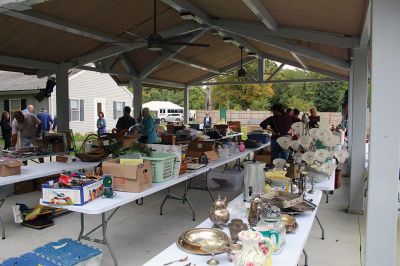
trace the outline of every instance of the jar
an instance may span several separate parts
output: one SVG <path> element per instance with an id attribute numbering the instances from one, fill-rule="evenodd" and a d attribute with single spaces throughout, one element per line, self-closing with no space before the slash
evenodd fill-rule
<path id="1" fill-rule="evenodd" d="M 272 246 L 271 242 L 263 237 L 260 232 L 249 230 L 243 231 L 238 234 L 239 239 L 242 243 L 242 247 L 241 251 L 236 254 L 234 260 L 234 266 L 246 266 L 250 265 L 259 266 L 272 266 L 272 251 L 271 253 Z"/>
<path id="2" fill-rule="evenodd" d="M 282 251 L 284 246 L 286 242 L 286 228 L 284 224 L 280 218 L 280 210 L 277 206 L 269 205 L 262 210 L 261 216 L 260 220 L 255 228 L 259 232 L 265 237 L 270 239 L 272 243 L 272 250 L 274 254 L 278 254 Z"/>

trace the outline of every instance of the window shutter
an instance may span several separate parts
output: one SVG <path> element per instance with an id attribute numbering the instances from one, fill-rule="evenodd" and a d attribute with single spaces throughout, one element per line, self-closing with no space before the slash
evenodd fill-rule
<path id="1" fill-rule="evenodd" d="M 4 109 L 5 111 L 10 112 L 10 103 L 8 99 L 7 99 L 5 100 L 4 101 Z"/>
<path id="2" fill-rule="evenodd" d="M 80 121 L 84 121 L 84 100 L 80 100 Z"/>
<path id="3" fill-rule="evenodd" d="M 68 107 L 69 111 L 69 121 L 71 121 L 71 112 L 72 114 L 71 109 L 71 101 L 69 98 L 69 109 Z"/>
<path id="4" fill-rule="evenodd" d="M 25 99 L 21 99 L 21 110 L 24 110 L 27 106 L 27 100 Z"/>
<path id="5" fill-rule="evenodd" d="M 113 119 L 116 120 L 117 119 L 116 108 L 116 101 L 113 101 Z"/>

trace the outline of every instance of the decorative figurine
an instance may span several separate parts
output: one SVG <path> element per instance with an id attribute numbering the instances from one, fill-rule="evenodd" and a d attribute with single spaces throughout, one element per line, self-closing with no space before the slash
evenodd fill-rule
<path id="1" fill-rule="evenodd" d="M 209 216 L 210 220 L 214 223 L 214 227 L 217 228 L 222 229 L 224 226 L 229 220 L 229 213 L 227 209 L 227 198 L 225 197 L 223 201 L 220 196 L 219 194 L 218 198 L 213 204 L 210 210 Z"/>

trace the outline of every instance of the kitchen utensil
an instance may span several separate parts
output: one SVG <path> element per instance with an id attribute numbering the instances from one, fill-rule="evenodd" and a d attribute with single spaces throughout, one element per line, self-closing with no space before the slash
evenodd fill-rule
<path id="1" fill-rule="evenodd" d="M 173 261 L 166 263 L 163 264 L 164 266 L 179 262 L 185 262 L 188 258 L 188 256 L 187 256 L 185 257 L 184 257 L 178 260 Z M 190 265 L 190 264 L 191 263 L 187 264 Z"/>

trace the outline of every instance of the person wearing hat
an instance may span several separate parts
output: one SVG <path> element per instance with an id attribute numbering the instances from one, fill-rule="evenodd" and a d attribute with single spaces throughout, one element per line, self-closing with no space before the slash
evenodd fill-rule
<path id="1" fill-rule="evenodd" d="M 49 131 L 52 127 L 53 121 L 52 116 L 47 112 L 46 108 L 42 108 L 40 112 L 37 114 L 37 118 L 41 121 L 41 130 L 42 138 L 44 138 L 47 134 L 48 136 Z"/>

